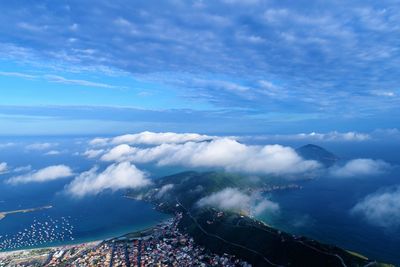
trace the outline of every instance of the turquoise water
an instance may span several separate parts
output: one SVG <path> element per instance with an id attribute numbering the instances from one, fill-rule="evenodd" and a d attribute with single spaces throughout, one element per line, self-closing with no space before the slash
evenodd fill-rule
<path id="1" fill-rule="evenodd" d="M 0 189 L 2 200 L 0 204 L 0 210 L 4 211 L 38 207 L 51 204 L 54 208 L 26 213 L 12 214 L 5 217 L 0 223 L 0 243 L 7 238 L 11 238 L 28 228 L 30 232 L 35 221 L 40 223 L 49 225 L 53 221 L 61 222 L 62 218 L 68 223 L 67 232 L 61 233 L 59 228 L 55 230 L 55 225 L 48 227 L 48 231 L 52 229 L 57 232 L 64 235 L 64 240 L 51 240 L 51 238 L 45 238 L 44 242 L 28 245 L 31 247 L 38 247 L 62 244 L 66 244 L 105 239 L 117 236 L 137 230 L 144 229 L 157 223 L 167 218 L 167 216 L 154 210 L 150 204 L 125 198 L 122 196 L 121 192 L 112 194 L 110 193 L 103 194 L 78 200 L 67 198 L 61 194 L 52 196 L 53 188 L 49 186 L 48 190 L 42 189 L 36 191 L 38 195 L 34 194 L 31 189 L 20 188 L 20 190 L 29 191 L 29 194 L 22 196 L 18 194 L 14 195 L 8 195 L 13 192 L 5 187 Z M 20 246 L 11 249 L 28 247 L 25 243 L 22 242 Z M 32 239 L 32 235 L 24 239 Z"/>
<path id="2" fill-rule="evenodd" d="M 90 196 L 80 199 L 76 199 L 66 194 L 64 190 L 65 185 L 70 182 L 72 178 L 63 179 L 51 182 L 10 185 L 3 182 L 8 178 L 16 174 L 12 172 L 0 175 L 0 211 L 7 211 L 40 207 L 52 204 L 53 208 L 26 213 L 10 214 L 0 221 L 0 249 L 20 249 L 28 247 L 39 247 L 83 242 L 104 239 L 121 235 L 133 231 L 143 229 L 156 224 L 169 216 L 158 212 L 150 204 L 122 197 L 125 191 L 114 192 L 107 192 L 94 196 Z M 98 164 L 102 167 L 100 162 L 89 161 L 81 156 L 71 155 L 79 149 L 74 140 L 50 140 L 59 143 L 56 148 L 60 150 L 68 149 L 69 151 L 56 156 L 46 156 L 41 152 L 24 150 L 25 143 L 37 142 L 42 140 L 36 138 L 32 140 L 20 139 L 16 142 L 25 142 L 23 144 L 0 150 L 0 162 L 4 161 L 8 163 L 11 169 L 21 166 L 30 165 L 36 170 L 46 166 L 57 164 L 65 164 L 72 167 L 76 173 L 90 169 L 94 164 Z M 12 240 L 15 247 L 7 245 L 7 240 Z M 64 229 L 55 225 L 64 223 Z"/>

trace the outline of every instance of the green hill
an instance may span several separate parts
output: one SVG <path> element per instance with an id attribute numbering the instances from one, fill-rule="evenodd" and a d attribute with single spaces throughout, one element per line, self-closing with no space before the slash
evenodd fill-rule
<path id="1" fill-rule="evenodd" d="M 129 196 L 139 198 L 154 203 L 161 211 L 171 213 L 182 212 L 183 216 L 179 226 L 181 230 L 188 233 L 198 242 L 214 252 L 222 254 L 227 253 L 234 254 L 246 260 L 256 266 L 353 266 L 382 266 L 354 253 L 350 253 L 343 249 L 331 245 L 323 244 L 317 241 L 304 237 L 298 237 L 278 230 L 250 217 L 234 212 L 217 210 L 213 208 L 199 208 L 196 204 L 198 200 L 213 193 L 218 192 L 228 187 L 235 188 L 240 188 L 241 191 L 249 193 L 270 186 L 270 180 L 258 179 L 254 177 L 216 172 L 207 172 L 203 173 L 193 172 L 186 172 L 157 179 L 151 187 L 138 191 L 129 191 Z M 280 188 L 276 184 L 274 188 Z"/>
<path id="2" fill-rule="evenodd" d="M 323 164 L 324 166 L 329 167 L 335 164 L 339 159 L 337 156 L 323 148 L 319 146 L 311 144 L 308 144 L 303 146 L 296 149 L 296 152 L 302 157 L 307 160 L 315 160 Z"/>

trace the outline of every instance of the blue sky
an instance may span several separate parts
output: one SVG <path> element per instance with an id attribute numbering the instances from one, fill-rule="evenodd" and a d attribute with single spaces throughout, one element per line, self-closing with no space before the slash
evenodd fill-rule
<path id="1" fill-rule="evenodd" d="M 249 0 L 182 1 L 96 1 L 3 1 L 0 5 L 0 114 L 1 134 L 108 134 L 142 130 L 215 133 L 280 133 L 346 131 L 372 131 L 379 128 L 393 128 L 399 126 L 400 102 L 400 59 L 399 54 L 400 26 L 399 3 L 395 1 L 275 1 Z"/>

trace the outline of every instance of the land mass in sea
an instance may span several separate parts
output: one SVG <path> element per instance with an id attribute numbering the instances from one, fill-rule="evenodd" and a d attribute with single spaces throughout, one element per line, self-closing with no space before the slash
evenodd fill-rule
<path id="1" fill-rule="evenodd" d="M 255 192 L 260 193 L 278 190 L 297 190 L 302 188 L 295 185 L 288 185 L 280 180 L 273 177 L 263 177 L 263 179 L 251 179 L 244 175 L 219 172 L 184 172 L 154 180 L 153 184 L 145 188 L 127 192 L 126 197 L 153 203 L 159 211 L 174 215 L 174 219 L 161 226 L 157 226 L 144 232 L 137 232 L 118 238 L 107 240 L 96 245 L 82 250 L 78 257 L 72 257 L 84 244 L 65 249 L 61 248 L 51 250 L 45 262 L 44 266 L 61 266 L 65 263 L 96 264 L 111 266 L 115 263 L 124 263 L 128 266 L 140 266 L 140 264 L 172 264 L 177 263 L 185 267 L 184 260 L 191 264 L 195 262 L 199 264 L 209 262 L 205 266 L 216 266 L 209 263 L 216 264 L 220 266 L 235 266 L 226 263 L 250 264 L 254 266 L 325 266 L 330 267 L 339 266 L 343 267 L 358 266 L 368 267 L 377 266 L 381 267 L 394 265 L 381 263 L 354 252 L 347 251 L 334 245 L 322 243 L 306 237 L 293 235 L 274 228 L 252 217 L 245 211 L 235 211 L 223 210 L 212 207 L 200 207 L 196 205 L 200 199 L 227 188 L 238 188 L 244 192 L 251 193 Z M 313 152 L 307 154 L 307 158 L 313 158 L 322 154 L 327 166 L 338 159 L 315 146 L 308 145 L 301 153 Z"/>
<path id="2" fill-rule="evenodd" d="M 178 226 L 179 230 L 191 236 L 196 243 L 205 247 L 215 253 L 220 254 L 225 253 L 235 255 L 255 266 L 340 266 L 344 267 L 353 266 L 390 266 L 330 244 L 325 244 L 306 237 L 293 235 L 272 227 L 250 216 L 247 211 L 234 211 L 224 210 L 213 207 L 199 207 L 198 201 L 203 198 L 227 188 L 239 188 L 244 192 L 263 192 L 267 188 L 279 190 L 297 190 L 302 188 L 295 186 L 287 186 L 279 179 L 272 177 L 265 177 L 261 179 L 250 179 L 245 175 L 217 172 L 185 172 L 155 180 L 152 186 L 141 190 L 133 190 L 129 192 L 128 196 L 153 203 L 160 211 L 172 214 L 181 212 L 182 216 Z"/>
<path id="3" fill-rule="evenodd" d="M 46 206 L 44 206 L 35 208 L 23 209 L 8 211 L 0 212 L 0 220 L 4 219 L 7 216 L 12 214 L 23 213 L 33 212 L 52 208 L 51 204 Z"/>

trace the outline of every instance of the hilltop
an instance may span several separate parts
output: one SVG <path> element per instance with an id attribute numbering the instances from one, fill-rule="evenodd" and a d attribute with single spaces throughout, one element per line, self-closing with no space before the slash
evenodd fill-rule
<path id="1" fill-rule="evenodd" d="M 315 160 L 321 163 L 326 167 L 329 167 L 335 164 L 339 159 L 339 157 L 323 148 L 319 146 L 312 144 L 307 144 L 296 149 L 296 152 L 302 157 L 307 160 Z"/>

